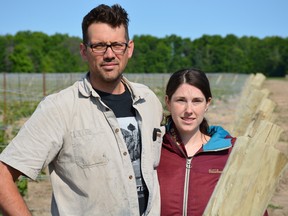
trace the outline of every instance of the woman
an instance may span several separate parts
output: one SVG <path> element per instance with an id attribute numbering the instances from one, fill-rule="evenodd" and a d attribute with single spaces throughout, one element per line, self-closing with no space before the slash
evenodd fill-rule
<path id="1" fill-rule="evenodd" d="M 174 215 L 183 215 L 198 216 L 202 215 L 219 178 L 223 170 L 235 140 L 220 126 L 209 126 L 204 116 L 212 100 L 212 96 L 209 82 L 204 72 L 194 69 L 185 69 L 176 72 L 170 78 L 167 85 L 165 100 L 167 108 L 170 113 L 166 120 L 166 133 L 163 139 L 163 146 L 161 156 L 161 160 L 158 169 L 161 197 L 161 215 L 165 216 Z"/>

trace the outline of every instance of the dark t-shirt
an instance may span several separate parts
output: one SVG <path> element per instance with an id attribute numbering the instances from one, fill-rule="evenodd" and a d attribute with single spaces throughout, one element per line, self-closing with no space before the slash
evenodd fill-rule
<path id="1" fill-rule="evenodd" d="M 148 195 L 148 191 L 142 176 L 141 167 L 141 141 L 140 136 L 141 136 L 140 132 L 135 116 L 136 116 L 136 112 L 132 105 L 132 101 L 131 94 L 126 87 L 125 93 L 119 95 L 115 95 L 103 92 L 96 90 L 100 96 L 102 101 L 113 111 L 119 123 L 123 137 L 126 143 L 134 170 L 135 175 L 138 194 L 139 206 L 140 215 L 142 215 L 147 207 Z"/>

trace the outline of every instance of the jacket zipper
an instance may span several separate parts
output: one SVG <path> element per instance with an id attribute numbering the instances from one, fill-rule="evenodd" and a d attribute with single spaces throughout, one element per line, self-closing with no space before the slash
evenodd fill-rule
<path id="1" fill-rule="evenodd" d="M 189 187 L 190 172 L 191 166 L 192 156 L 191 158 L 187 158 L 186 161 L 186 167 L 185 178 L 184 187 L 183 204 L 183 216 L 187 216 L 188 201 Z"/>

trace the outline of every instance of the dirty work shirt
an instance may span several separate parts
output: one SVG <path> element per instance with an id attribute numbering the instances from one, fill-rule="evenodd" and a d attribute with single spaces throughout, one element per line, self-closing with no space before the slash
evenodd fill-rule
<path id="1" fill-rule="evenodd" d="M 102 101 L 113 111 L 119 123 L 123 137 L 126 143 L 128 151 L 129 152 L 134 171 L 136 179 L 137 190 L 138 194 L 139 206 L 140 216 L 144 213 L 147 205 L 148 197 L 148 191 L 144 181 L 142 177 L 141 166 L 141 143 L 139 127 L 135 117 L 135 110 L 132 106 L 132 99 L 129 90 L 125 86 L 125 92 L 119 95 L 115 95 L 99 91 L 95 89 L 100 96 Z"/>
<path id="2" fill-rule="evenodd" d="M 50 179 L 53 190 L 51 204 L 51 215 L 56 216 L 75 215 L 92 216 L 132 216 L 139 215 L 139 206 L 137 189 L 134 171 L 125 141 L 123 137 L 115 114 L 101 99 L 99 95 L 93 88 L 89 80 L 89 71 L 85 77 L 60 92 L 47 96 L 42 100 L 33 114 L 5 149 L 0 153 L 0 160 L 19 171 L 35 181 L 42 168 L 49 166 Z M 142 175 L 148 190 L 148 201 L 144 216 L 160 216 L 160 194 L 156 168 L 159 164 L 162 139 L 165 129 L 161 124 L 163 113 L 162 105 L 156 95 L 148 87 L 138 83 L 131 82 L 123 76 L 121 80 L 128 88 L 131 94 L 137 122 L 141 133 L 141 167 Z"/>

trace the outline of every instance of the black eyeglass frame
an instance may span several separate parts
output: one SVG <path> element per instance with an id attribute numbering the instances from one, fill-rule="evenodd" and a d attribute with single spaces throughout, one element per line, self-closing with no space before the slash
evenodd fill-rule
<path id="1" fill-rule="evenodd" d="M 128 45 L 128 43 L 124 42 L 112 42 L 111 44 L 103 43 L 99 43 L 89 44 L 91 43 L 84 44 L 92 50 L 92 52 L 100 55 L 104 55 L 107 51 L 107 50 L 110 46 L 111 49 L 115 54 L 122 55 L 126 52 Z M 96 45 L 105 45 L 106 47 L 106 49 L 102 51 L 96 51 L 95 48 L 92 47 Z M 115 50 L 113 48 L 113 46 L 118 45 L 120 45 L 118 44 L 125 45 L 125 47 L 121 52 L 116 50 L 116 53 Z"/>

